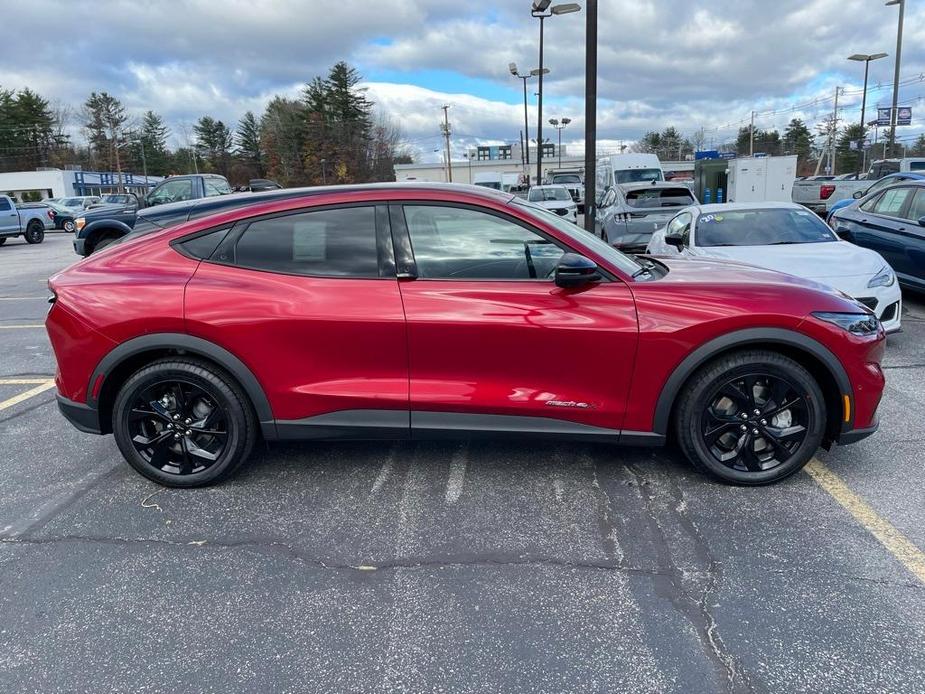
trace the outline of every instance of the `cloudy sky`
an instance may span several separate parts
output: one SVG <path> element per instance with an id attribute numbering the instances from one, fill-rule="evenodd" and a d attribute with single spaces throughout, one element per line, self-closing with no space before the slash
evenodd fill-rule
<path id="1" fill-rule="evenodd" d="M 426 161 L 440 145 L 440 105 L 448 103 L 457 152 L 468 144 L 516 141 L 523 126 L 522 83 L 507 72 L 510 61 L 527 71 L 537 65 L 538 21 L 529 17 L 530 0 L 459 1 L 433 0 L 28 0 L 0 0 L 7 26 L 0 54 L 0 87 L 31 87 L 50 99 L 78 106 L 92 90 L 105 90 L 119 97 L 133 113 L 153 109 L 165 115 L 179 144 L 195 119 L 207 114 L 233 124 L 247 109 L 259 113 L 273 94 L 295 96 L 304 83 L 340 59 L 357 66 L 377 107 L 400 124 L 405 141 Z M 845 60 L 852 53 L 888 52 L 891 57 L 871 64 L 870 119 L 877 104 L 889 105 L 898 9 L 873 0 L 599 0 L 599 138 L 605 148 L 638 138 L 648 130 L 674 125 L 689 136 L 703 127 L 706 145 L 730 139 L 755 109 L 759 128 L 783 128 L 795 114 L 814 124 L 831 112 L 835 87 L 845 86 L 839 117 L 858 121 L 863 65 Z M 584 14 L 556 16 L 546 22 L 545 117 L 572 117 L 563 139 L 581 150 L 583 122 Z M 913 106 L 917 121 L 900 135 L 910 139 L 925 127 L 925 6 L 910 1 L 906 16 L 900 101 Z M 535 83 L 530 83 L 531 134 L 535 136 Z"/>

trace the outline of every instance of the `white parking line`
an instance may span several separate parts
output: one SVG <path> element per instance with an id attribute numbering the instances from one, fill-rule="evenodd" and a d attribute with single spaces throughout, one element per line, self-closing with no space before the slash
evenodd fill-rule
<path id="1" fill-rule="evenodd" d="M 451 459 L 449 475 L 445 497 L 446 503 L 453 504 L 457 502 L 462 493 L 465 478 L 468 456 L 468 444 L 463 444 L 457 450 Z"/>
<path id="2" fill-rule="evenodd" d="M 34 387 L 20 394 L 0 402 L 0 411 L 7 409 L 27 400 L 48 390 L 55 387 L 55 380 L 44 380 Z"/>
<path id="3" fill-rule="evenodd" d="M 0 325 L 0 329 L 21 329 L 42 328 L 46 327 L 42 324 L 19 324 L 17 325 Z"/>
<path id="4" fill-rule="evenodd" d="M 9 301 L 32 300 L 48 300 L 48 295 L 44 295 L 42 296 L 30 296 L 8 297 L 0 297 L 0 301 Z"/>

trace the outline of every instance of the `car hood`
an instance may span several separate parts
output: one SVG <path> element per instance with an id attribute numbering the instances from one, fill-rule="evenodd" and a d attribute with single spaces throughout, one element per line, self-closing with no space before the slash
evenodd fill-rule
<path id="1" fill-rule="evenodd" d="M 100 206 L 85 210 L 82 214 L 77 215 L 89 220 L 110 217 L 117 214 L 124 214 L 129 212 L 129 208 L 123 205 L 115 204 L 110 204 L 108 205 Z"/>
<path id="2" fill-rule="evenodd" d="M 874 251 L 856 246 L 846 241 L 820 243 L 767 246 L 712 247 L 698 249 L 710 256 L 744 263 L 828 284 L 836 279 L 859 276 L 872 277 L 886 264 L 882 257 Z"/>

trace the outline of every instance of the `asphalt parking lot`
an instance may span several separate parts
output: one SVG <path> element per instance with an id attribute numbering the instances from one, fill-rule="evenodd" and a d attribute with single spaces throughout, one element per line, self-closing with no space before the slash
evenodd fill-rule
<path id="1" fill-rule="evenodd" d="M 166 490 L 143 479 L 124 465 L 112 438 L 80 434 L 58 414 L 53 395 L 54 360 L 43 327 L 47 276 L 75 260 L 68 235 L 56 233 L 35 247 L 11 239 L 0 254 L 0 692 L 230 692 L 235 691 L 438 692 L 925 692 L 925 299 L 906 296 L 905 332 L 889 339 L 885 366 L 889 377 L 878 434 L 858 444 L 821 453 L 809 470 L 768 489 L 722 487 L 694 473 L 676 452 L 548 443 L 333 443 L 263 447 L 231 482 L 203 490 Z"/>

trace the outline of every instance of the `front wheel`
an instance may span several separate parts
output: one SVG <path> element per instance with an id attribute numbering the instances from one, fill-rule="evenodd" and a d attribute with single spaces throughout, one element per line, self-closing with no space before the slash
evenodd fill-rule
<path id="1" fill-rule="evenodd" d="M 168 487 L 198 487 L 214 483 L 228 476 L 243 463 L 249 454 L 256 436 L 256 421 L 246 397 L 230 375 L 208 363 L 192 360 L 169 358 L 155 362 L 132 375 L 120 389 L 113 410 L 113 430 L 117 444 L 128 463 L 143 476 Z"/>
<path id="2" fill-rule="evenodd" d="M 760 485 L 778 481 L 800 470 L 813 456 L 822 442 L 826 424 L 826 407 L 823 393 L 813 376 L 797 362 L 778 353 L 766 351 L 747 351 L 723 357 L 701 369 L 687 386 L 678 406 L 675 424 L 681 449 L 695 467 L 717 479 L 731 484 Z"/>
<path id="3" fill-rule="evenodd" d="M 76 226 L 75 222 L 71 220 L 66 220 L 63 225 L 63 229 L 65 232 L 72 233 L 76 230 Z"/>
<path id="4" fill-rule="evenodd" d="M 26 242 L 30 244 L 40 244 L 44 239 L 45 234 L 43 225 L 41 223 L 33 222 L 28 225 L 28 226 L 24 235 Z"/>

